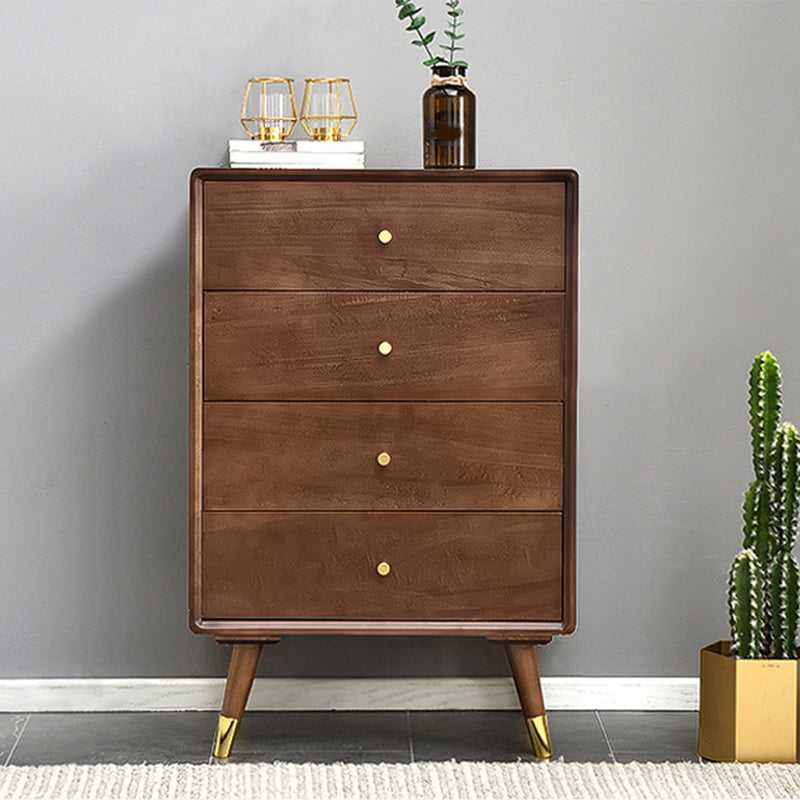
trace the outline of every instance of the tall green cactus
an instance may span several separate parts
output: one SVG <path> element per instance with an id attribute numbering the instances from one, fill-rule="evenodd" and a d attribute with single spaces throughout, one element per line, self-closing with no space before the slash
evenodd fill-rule
<path id="1" fill-rule="evenodd" d="M 772 450 L 773 440 L 781 410 L 781 375 L 777 361 L 769 351 L 765 351 L 756 357 L 751 368 L 749 382 L 749 404 L 753 463 L 756 479 L 762 481 L 769 480 L 769 461 Z"/>
<path id="2" fill-rule="evenodd" d="M 745 494 L 743 510 L 743 529 L 744 537 L 743 544 L 745 548 L 752 548 L 756 553 L 761 563 L 767 563 L 771 555 L 770 521 L 772 501 L 769 483 L 765 480 L 756 480 L 751 482 Z"/>
<path id="3" fill-rule="evenodd" d="M 791 551 L 797 538 L 798 511 L 800 488 L 798 484 L 798 461 L 800 454 L 800 437 L 793 423 L 785 422 L 776 429 L 770 461 L 772 496 L 770 526 L 774 555 L 770 564 L 766 587 L 766 606 L 769 616 L 767 626 L 771 657 L 779 659 L 796 658 L 796 644 L 798 629 L 798 565 Z"/>
<path id="4" fill-rule="evenodd" d="M 734 561 L 729 574 L 728 593 L 728 602 L 732 636 L 731 653 L 741 658 L 760 658 L 762 647 L 764 603 L 764 576 L 756 553 L 750 549 L 745 549 L 739 553 Z"/>
<path id="5" fill-rule="evenodd" d="M 788 551 L 793 548 L 797 537 L 798 509 L 800 502 L 800 485 L 798 481 L 798 462 L 800 458 L 800 436 L 797 429 L 792 423 L 786 422 L 779 426 L 775 435 L 771 458 L 771 482 L 773 489 L 771 516 L 772 520 L 772 531 L 776 547 L 780 551 Z"/>
<path id="6" fill-rule="evenodd" d="M 753 464 L 756 480 L 750 484 L 746 493 L 743 512 L 744 526 L 744 548 L 754 548 L 762 566 L 768 564 L 773 555 L 770 534 L 771 494 L 770 480 L 773 451 L 773 441 L 781 409 L 781 376 L 779 367 L 773 355 L 768 350 L 755 358 L 750 371 L 749 382 L 749 410 Z"/>
<path id="7" fill-rule="evenodd" d="M 798 564 L 791 552 L 783 551 L 773 559 L 768 576 L 771 601 L 769 609 L 770 617 L 769 622 L 772 644 L 771 657 L 777 659 L 792 659 L 796 657 L 796 644 L 798 629 Z"/>
<path id="8" fill-rule="evenodd" d="M 749 375 L 749 403 L 754 480 L 749 485 L 744 498 L 743 515 L 744 549 L 735 559 L 729 575 L 728 599 L 732 641 L 732 653 L 742 658 L 757 658 L 762 655 L 775 658 L 795 658 L 798 629 L 798 565 L 791 552 L 796 540 L 800 502 L 799 470 L 800 456 L 800 436 L 792 423 L 779 424 L 781 405 L 781 376 L 778 364 L 770 352 L 763 352 L 755 358 Z"/>

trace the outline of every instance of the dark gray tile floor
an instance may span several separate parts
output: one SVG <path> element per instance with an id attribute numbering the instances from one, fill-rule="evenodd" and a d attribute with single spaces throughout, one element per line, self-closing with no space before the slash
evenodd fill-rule
<path id="1" fill-rule="evenodd" d="M 406 763 L 429 760 L 498 761 L 529 760 L 533 758 L 520 711 L 417 711 L 413 712 L 246 712 L 229 762 L 276 761 L 331 763 L 336 762 Z M 0 714 L 0 764 L 31 765 L 70 763 L 214 763 L 211 751 L 217 714 L 209 712 Z M 555 757 L 571 761 L 699 761 L 696 751 L 697 714 L 692 712 L 624 712 L 558 711 L 548 713 Z"/>

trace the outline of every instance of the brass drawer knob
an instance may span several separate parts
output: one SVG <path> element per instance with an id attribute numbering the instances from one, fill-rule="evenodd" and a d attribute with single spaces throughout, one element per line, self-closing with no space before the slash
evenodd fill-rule
<path id="1" fill-rule="evenodd" d="M 388 229 L 382 229 L 378 234 L 378 239 L 381 244 L 387 245 L 391 242 L 393 238 L 393 234 Z"/>
<path id="2" fill-rule="evenodd" d="M 388 341 L 383 340 L 378 346 L 378 350 L 381 355 L 387 356 L 391 353 L 393 348 L 392 344 Z"/>
<path id="3" fill-rule="evenodd" d="M 384 577 L 390 574 L 391 568 L 390 564 L 384 561 L 382 561 L 377 565 L 376 569 L 379 575 Z"/>
<path id="4" fill-rule="evenodd" d="M 384 451 L 378 454 L 377 458 L 377 462 L 381 467 L 385 467 L 389 465 L 391 461 L 391 457 L 389 453 Z"/>

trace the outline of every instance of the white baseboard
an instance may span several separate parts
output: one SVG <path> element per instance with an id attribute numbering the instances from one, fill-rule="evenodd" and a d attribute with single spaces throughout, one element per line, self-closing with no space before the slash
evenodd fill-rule
<path id="1" fill-rule="evenodd" d="M 307 679 L 257 678 L 247 708 L 254 710 L 486 710 L 520 708 L 511 678 Z M 0 679 L 0 712 L 18 713 L 76 711 L 177 711 L 219 710 L 225 679 L 117 679 Z M 541 680 L 548 710 L 698 710 L 698 678 L 550 677 Z"/>

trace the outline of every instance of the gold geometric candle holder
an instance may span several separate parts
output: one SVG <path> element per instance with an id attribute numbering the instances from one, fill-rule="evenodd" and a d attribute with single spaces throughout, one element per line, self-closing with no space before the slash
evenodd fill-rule
<path id="1" fill-rule="evenodd" d="M 350 80 L 345 78 L 307 78 L 305 82 L 304 93 L 301 108 L 300 123 L 313 140 L 330 141 L 337 141 L 350 135 L 358 120 L 358 115 Z M 349 127 L 345 126 L 349 122 Z"/>
<path id="2" fill-rule="evenodd" d="M 263 141 L 280 141 L 288 137 L 295 128 L 298 118 L 297 111 L 291 78 L 275 77 L 249 79 L 247 84 L 240 117 L 241 123 L 251 138 Z M 256 129 L 251 131 L 251 125 Z"/>

